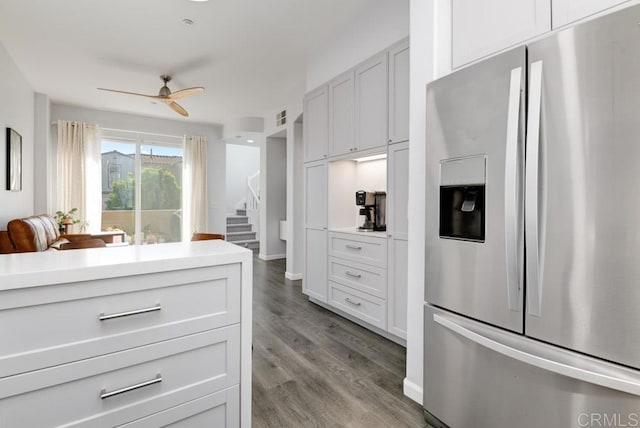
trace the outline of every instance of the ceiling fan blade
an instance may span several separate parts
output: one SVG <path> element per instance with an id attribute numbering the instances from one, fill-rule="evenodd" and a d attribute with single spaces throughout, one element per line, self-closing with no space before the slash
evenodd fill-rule
<path id="1" fill-rule="evenodd" d="M 168 97 L 170 99 L 176 100 L 177 99 L 181 99 L 192 96 L 196 95 L 204 91 L 204 87 L 191 87 L 193 88 L 188 88 L 171 93 Z"/>
<path id="2" fill-rule="evenodd" d="M 189 115 L 187 111 L 181 106 L 177 103 L 172 101 L 165 101 L 168 106 L 179 114 L 183 116 L 188 117 Z"/>
<path id="3" fill-rule="evenodd" d="M 167 97 L 164 97 L 156 95 L 152 95 L 136 93 L 118 90 L 102 88 L 96 88 L 99 90 L 111 92 L 120 93 L 130 95 L 148 97 L 146 98 L 161 99 L 163 100 Z"/>

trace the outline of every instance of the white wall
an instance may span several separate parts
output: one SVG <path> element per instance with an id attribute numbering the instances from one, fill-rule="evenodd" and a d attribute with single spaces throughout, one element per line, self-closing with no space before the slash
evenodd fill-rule
<path id="1" fill-rule="evenodd" d="M 260 245 L 259 258 L 266 260 L 286 257 L 286 242 L 279 239 L 280 220 L 286 220 L 287 210 L 287 189 L 286 185 L 287 169 L 287 141 L 283 138 L 267 138 L 261 153 L 261 214 Z"/>
<path id="2" fill-rule="evenodd" d="M 435 78 L 449 72 L 451 63 L 450 48 L 451 44 L 450 11 L 450 0 L 411 0 L 410 63 L 410 149 L 409 178 L 409 212 L 408 225 L 410 232 L 408 244 L 408 317 L 406 377 L 404 383 L 404 393 L 419 403 L 423 402 L 423 320 L 425 249 L 425 151 L 426 107 L 426 85 Z"/>
<path id="3" fill-rule="evenodd" d="M 294 280 L 302 279 L 303 263 L 303 177 L 303 164 L 302 119 L 295 123 L 302 116 L 305 76 L 300 76 L 300 82 L 293 82 L 286 105 L 282 107 L 278 106 L 271 111 L 265 113 L 264 120 L 264 138 L 284 132 L 286 136 L 286 198 L 287 202 L 286 215 L 287 222 L 286 263 L 285 277 Z M 285 108 L 287 112 L 287 124 L 283 126 L 276 126 L 275 118 L 277 113 Z M 265 226 L 261 226 L 262 231 Z"/>
<path id="4" fill-rule="evenodd" d="M 231 214 L 235 213 L 235 206 L 241 200 L 246 199 L 247 187 L 247 177 L 255 173 L 260 170 L 260 149 L 256 146 L 233 144 L 227 144 L 226 149 L 226 213 Z"/>
<path id="5" fill-rule="evenodd" d="M 409 0 L 387 0 L 371 2 L 371 8 L 357 20 L 353 22 L 349 31 L 338 34 L 310 54 L 307 63 L 306 92 L 313 89 L 409 35 Z"/>
<path id="6" fill-rule="evenodd" d="M 53 164 L 54 160 L 51 142 L 50 110 L 51 104 L 48 96 L 40 93 L 35 93 L 34 126 L 34 169 L 38 172 L 34 177 L 34 213 L 53 213 L 58 210 L 53 205 L 53 180 L 50 179 L 53 173 Z"/>
<path id="7" fill-rule="evenodd" d="M 51 104 L 51 120 L 72 120 L 93 123 L 97 123 L 106 128 L 180 136 L 185 135 L 201 135 L 206 137 L 208 146 L 207 154 L 209 217 L 209 232 L 216 233 L 226 233 L 225 200 L 225 182 L 226 146 L 222 141 L 222 126 L 201 124 L 184 121 L 162 119 L 122 113 L 112 112 L 58 104 Z"/>
<path id="8" fill-rule="evenodd" d="M 303 124 L 301 120 L 300 122 L 293 123 L 292 142 L 288 136 L 287 143 L 287 256 L 285 277 L 289 279 L 302 279 L 303 271 L 304 219 L 303 220 L 304 199 L 303 130 Z"/>
<path id="9" fill-rule="evenodd" d="M 22 74 L 2 44 L 0 42 L 0 93 L 3 97 L 0 106 L 0 229 L 5 229 L 7 222 L 13 219 L 34 215 L 34 178 L 35 174 L 34 163 L 34 92 L 29 83 Z M 14 128 L 22 137 L 22 192 L 6 191 L 6 127 Z"/>

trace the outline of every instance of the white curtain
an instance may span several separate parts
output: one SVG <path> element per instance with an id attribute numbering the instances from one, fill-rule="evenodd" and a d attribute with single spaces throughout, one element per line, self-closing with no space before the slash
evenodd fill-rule
<path id="1" fill-rule="evenodd" d="M 76 218 L 85 224 L 87 233 L 101 231 L 101 155 L 100 146 L 101 142 L 100 129 L 98 125 L 71 121 L 59 121 L 57 123 L 57 159 L 56 210 L 67 212 L 73 208 L 78 208 Z"/>
<path id="2" fill-rule="evenodd" d="M 207 173 L 207 151 L 206 138 L 201 136 L 184 136 L 184 145 L 183 182 L 183 217 L 182 219 L 183 241 L 189 241 L 194 232 L 209 232 L 208 227 Z"/>

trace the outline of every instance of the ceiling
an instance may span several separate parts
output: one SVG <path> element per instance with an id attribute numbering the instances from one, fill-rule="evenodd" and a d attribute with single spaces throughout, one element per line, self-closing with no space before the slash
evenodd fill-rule
<path id="1" fill-rule="evenodd" d="M 168 73 L 174 77 L 168 86 L 174 91 L 188 87 L 205 86 L 205 93 L 179 101 L 190 113 L 189 121 L 221 124 L 241 116 L 260 116 L 267 112 L 285 107 L 289 95 L 303 92 L 307 57 L 315 49 L 327 43 L 333 35 L 345 30 L 355 18 L 375 2 L 388 0 L 210 0 L 206 2 L 178 0 L 0 0 L 0 40 L 36 92 L 47 94 L 52 102 L 176 119 L 181 118 L 161 103 L 153 104 L 151 99 L 98 91 L 97 86 L 156 95 L 162 84 L 159 75 Z M 182 23 L 185 18 L 193 20 L 193 26 Z"/>

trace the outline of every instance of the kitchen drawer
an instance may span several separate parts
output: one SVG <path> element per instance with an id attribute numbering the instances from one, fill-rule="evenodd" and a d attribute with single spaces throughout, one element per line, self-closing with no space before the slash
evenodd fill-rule
<path id="1" fill-rule="evenodd" d="M 240 264 L 235 265 L 200 268 L 113 279 L 108 279 L 18 290 L 0 294 L 0 335 L 2 342 L 0 349 L 0 377 L 26 372 L 144 345 L 240 322 Z M 101 314 L 108 318 L 100 321 Z"/>
<path id="2" fill-rule="evenodd" d="M 382 329 L 386 329 L 386 301 L 384 300 L 359 291 L 330 281 L 329 284 L 329 304 L 370 324 Z"/>
<path id="3" fill-rule="evenodd" d="M 156 428 L 169 426 L 173 428 L 189 428 L 222 427 L 231 428 L 240 426 L 239 386 L 235 386 L 230 388 L 189 402 L 121 426 L 123 428 Z"/>
<path id="4" fill-rule="evenodd" d="M 329 256 L 342 258 L 379 267 L 386 268 L 387 262 L 387 241 L 386 237 L 380 237 L 358 236 L 350 234 L 331 232 L 329 234 Z"/>
<path id="5" fill-rule="evenodd" d="M 333 257 L 329 257 L 329 270 L 328 275 L 330 280 L 370 294 L 383 299 L 387 299 L 387 271 L 384 269 L 344 259 Z"/>
<path id="6" fill-rule="evenodd" d="M 129 422 L 238 384 L 240 372 L 240 326 L 236 325 L 196 334 L 91 359 L 0 379 L 0 427 L 47 427 L 63 425 L 73 427 L 113 426 Z M 103 394 L 122 392 L 109 397 Z M 132 389 L 145 383 L 149 385 Z"/>

